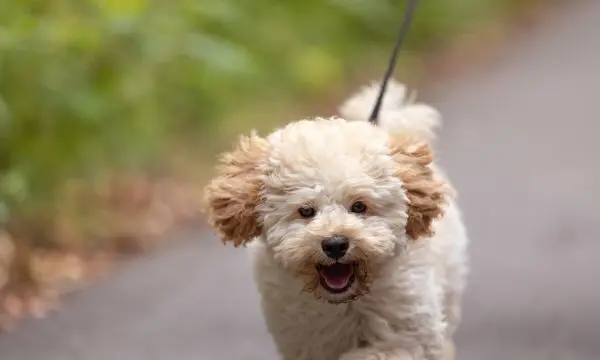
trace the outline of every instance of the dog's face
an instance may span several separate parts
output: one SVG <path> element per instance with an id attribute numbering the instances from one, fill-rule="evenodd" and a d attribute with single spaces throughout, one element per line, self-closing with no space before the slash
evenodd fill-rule
<path id="1" fill-rule="evenodd" d="M 219 231 L 224 240 L 240 245 L 259 236 L 271 250 L 275 260 L 304 282 L 306 289 L 314 292 L 318 297 L 331 302 L 349 301 L 364 293 L 378 268 L 391 258 L 400 254 L 408 242 L 431 234 L 431 221 L 442 213 L 445 184 L 436 179 L 431 168 L 432 155 L 426 144 L 409 136 L 391 136 L 382 130 L 366 122 L 349 122 L 339 119 L 319 119 L 295 122 L 274 133 L 266 139 L 254 136 L 243 138 L 235 151 L 225 154 L 220 175 L 213 180 L 206 190 L 209 221 Z"/>

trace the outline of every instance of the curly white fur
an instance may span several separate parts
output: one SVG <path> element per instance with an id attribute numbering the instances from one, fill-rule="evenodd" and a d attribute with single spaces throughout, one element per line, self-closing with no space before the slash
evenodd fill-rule
<path id="1" fill-rule="evenodd" d="M 439 112 L 430 106 L 413 102 L 417 96 L 413 93 L 408 95 L 406 86 L 398 82 L 390 81 L 383 99 L 378 124 L 387 130 L 391 133 L 396 133 L 409 131 L 418 135 L 430 141 L 435 138 L 434 129 L 440 125 L 441 119 Z M 381 84 L 375 83 L 365 87 L 347 100 L 340 106 L 339 111 L 343 118 L 350 121 L 366 121 L 370 114 L 377 98 Z"/>
<path id="2" fill-rule="evenodd" d="M 447 351 L 460 318 L 460 303 L 467 271 L 467 235 L 452 192 L 437 186 L 438 179 L 448 183 L 434 165 L 427 165 L 425 147 L 434 139 L 433 128 L 439 124 L 439 115 L 434 108 L 407 102 L 405 86 L 392 82 L 380 116 L 381 127 L 365 122 L 377 94 L 374 87 L 367 88 L 347 101 L 339 110 L 344 118 L 303 120 L 289 124 L 266 138 L 252 138 L 241 147 L 244 157 L 229 156 L 229 171 L 207 191 L 212 208 L 209 219 L 225 238 L 240 244 L 251 239 L 234 239 L 240 228 L 249 229 L 247 236 L 255 240 L 250 243 L 255 279 L 262 298 L 262 307 L 266 323 L 284 360 L 387 360 L 414 359 L 440 360 L 452 358 Z M 342 234 L 350 238 L 350 249 L 341 261 L 356 264 L 361 276 L 343 293 L 331 293 L 320 284 L 318 266 L 333 264 L 320 247 L 321 240 L 336 234 Z M 349 209 L 356 199 L 364 200 L 369 210 L 364 214 L 352 213 Z M 309 219 L 298 216 L 298 208 L 308 204 L 317 210 L 316 215 Z M 407 140 L 398 146 L 400 154 L 395 158 L 389 150 L 396 134 Z M 443 215 L 428 223 L 425 219 L 443 199 Z M 230 184 L 243 173 L 244 177 L 238 184 L 254 183 L 247 189 L 235 191 Z M 248 189 L 256 189 L 256 196 L 247 197 Z M 253 142 L 261 145 L 251 157 Z M 246 165 L 244 172 L 231 170 Z M 411 177 L 422 176 L 410 184 Z"/>

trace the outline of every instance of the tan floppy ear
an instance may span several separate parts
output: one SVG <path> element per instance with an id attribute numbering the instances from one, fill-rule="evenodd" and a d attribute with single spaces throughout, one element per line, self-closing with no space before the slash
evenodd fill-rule
<path id="1" fill-rule="evenodd" d="M 259 179 L 261 167 L 267 156 L 268 144 L 266 140 L 253 134 L 249 136 L 241 136 L 235 149 L 222 155 L 217 169 L 218 173 L 206 187 L 204 191 L 205 211 L 208 218 L 209 225 L 218 231 L 224 242 L 232 242 L 236 247 L 244 244 L 261 233 L 262 229 L 257 217 L 256 208 L 260 201 L 261 182 Z"/>
<path id="2" fill-rule="evenodd" d="M 443 215 L 448 189 L 448 184 L 441 180 L 436 178 L 434 172 L 430 166 L 433 160 L 433 152 L 427 143 L 413 136 L 407 135 L 395 135 L 390 138 L 390 154 L 397 164 L 397 175 L 402 181 L 408 200 L 408 218 L 406 226 L 406 231 L 409 237 L 414 240 L 423 237 L 433 235 L 432 224 L 433 220 Z"/>

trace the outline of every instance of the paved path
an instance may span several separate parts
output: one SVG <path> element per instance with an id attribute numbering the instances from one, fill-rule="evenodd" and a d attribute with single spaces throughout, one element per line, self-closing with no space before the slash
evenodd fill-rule
<path id="1" fill-rule="evenodd" d="M 600 93 L 600 1 L 582 0 L 563 13 L 565 18 L 514 45 L 509 52 L 488 67 L 454 83 L 447 83 L 433 99 L 446 116 L 440 147 L 443 162 L 458 187 L 472 238 L 473 269 L 466 304 L 465 321 L 458 336 L 460 360 L 600 360 L 600 210 L 600 164 L 599 117 Z M 28 322 L 9 335 L 0 337 L 0 360 L 182 360 L 275 359 L 273 348 L 262 322 L 243 251 L 225 248 L 209 235 L 199 232 L 182 235 L 183 242 L 171 250 L 125 264 L 113 277 L 69 299 L 68 310 L 42 321 Z"/>

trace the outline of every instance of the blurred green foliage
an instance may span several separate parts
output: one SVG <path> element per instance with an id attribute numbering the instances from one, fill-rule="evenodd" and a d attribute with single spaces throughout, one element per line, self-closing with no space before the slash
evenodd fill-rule
<path id="1" fill-rule="evenodd" d="M 400 0 L 313 0 L 291 1 L 255 0 L 251 1 L 219 0 L 9 0 L 0 2 L 0 223 L 19 213 L 26 212 L 42 203 L 52 203 L 58 188 L 68 177 L 95 176 L 109 167 L 145 167 L 166 153 L 169 140 L 180 139 L 202 145 L 220 122 L 249 104 L 290 99 L 300 95 L 325 93 L 332 83 L 339 81 L 366 55 L 378 50 L 391 48 L 406 3 Z M 421 0 L 409 38 L 408 49 L 417 50 L 458 31 L 471 20 L 504 14 L 516 0 Z"/>

